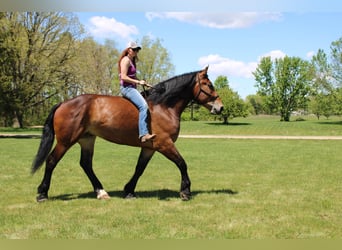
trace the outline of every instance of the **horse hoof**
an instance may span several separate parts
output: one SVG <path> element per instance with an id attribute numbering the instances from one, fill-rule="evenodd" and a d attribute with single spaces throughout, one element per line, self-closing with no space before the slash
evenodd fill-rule
<path id="1" fill-rule="evenodd" d="M 127 199 L 136 199 L 137 198 L 135 194 L 133 193 L 130 193 L 126 194 L 124 198 Z"/>
<path id="2" fill-rule="evenodd" d="M 110 199 L 110 197 L 106 191 L 102 189 L 100 190 L 98 190 L 97 193 L 97 199 L 102 200 L 106 200 Z"/>
<path id="3" fill-rule="evenodd" d="M 182 201 L 189 201 L 191 199 L 191 195 L 189 194 L 183 193 L 185 192 L 180 192 L 180 197 Z"/>
<path id="4" fill-rule="evenodd" d="M 36 201 L 39 202 L 43 202 L 48 200 L 48 196 L 45 194 L 40 194 L 36 197 Z"/>

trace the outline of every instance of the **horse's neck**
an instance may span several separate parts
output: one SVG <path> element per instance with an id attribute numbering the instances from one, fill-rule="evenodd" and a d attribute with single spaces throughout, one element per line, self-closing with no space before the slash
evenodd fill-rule
<path id="1" fill-rule="evenodd" d="M 188 105 L 190 101 L 188 100 L 179 100 L 174 107 L 174 111 L 176 116 L 180 117 L 183 112 Z"/>

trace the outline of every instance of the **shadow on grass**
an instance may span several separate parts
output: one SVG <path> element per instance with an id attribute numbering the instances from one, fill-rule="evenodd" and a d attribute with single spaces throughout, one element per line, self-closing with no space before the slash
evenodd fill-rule
<path id="1" fill-rule="evenodd" d="M 342 121 L 319 121 L 315 122 L 316 124 L 325 125 L 342 125 Z"/>
<path id="2" fill-rule="evenodd" d="M 208 125 L 219 126 L 243 126 L 252 125 L 252 123 L 242 122 L 229 122 L 228 124 L 224 124 L 223 122 L 218 123 L 216 122 L 206 122 L 208 123 L 204 123 Z"/>
<path id="3" fill-rule="evenodd" d="M 166 189 L 162 189 L 162 190 L 140 191 L 136 192 L 137 199 L 138 198 L 156 198 L 159 200 L 169 200 L 172 198 L 179 198 L 179 192 L 172 190 Z M 51 200 L 63 200 L 86 199 L 96 199 L 96 196 L 94 192 L 89 192 L 85 193 L 81 193 L 66 194 L 50 197 Z M 193 198 L 201 194 L 218 194 L 235 195 L 239 193 L 230 189 L 219 189 L 217 190 L 212 190 L 208 191 L 198 190 L 192 191 L 192 196 Z M 109 191 L 108 194 L 112 197 L 123 198 L 125 194 L 121 191 L 117 190 L 118 191 Z"/>

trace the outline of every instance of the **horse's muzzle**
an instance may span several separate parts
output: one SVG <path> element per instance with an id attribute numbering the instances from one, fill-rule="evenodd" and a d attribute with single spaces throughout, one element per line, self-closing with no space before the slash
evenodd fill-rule
<path id="1" fill-rule="evenodd" d="M 215 101 L 206 103 L 204 106 L 208 109 L 209 109 L 211 114 L 221 114 L 222 110 L 223 112 L 224 107 L 221 100 L 218 97 Z"/>
<path id="2" fill-rule="evenodd" d="M 217 107 L 214 106 L 216 105 L 213 105 L 211 110 L 211 114 L 221 114 L 224 108 L 223 106 Z"/>

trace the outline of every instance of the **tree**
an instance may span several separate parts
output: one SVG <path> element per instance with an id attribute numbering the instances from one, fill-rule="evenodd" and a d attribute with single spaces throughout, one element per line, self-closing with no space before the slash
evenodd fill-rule
<path id="1" fill-rule="evenodd" d="M 24 115 L 30 111 L 37 112 L 40 110 L 31 110 L 32 107 L 38 106 L 46 100 L 59 94 L 60 90 L 68 87 L 68 80 L 71 73 L 68 69 L 68 63 L 75 54 L 74 42 L 83 31 L 78 21 L 73 15 L 59 12 L 27 12 L 23 13 L 13 12 L 9 13 L 2 13 L 0 17 L 0 37 L 1 41 L 0 46 L 1 55 L 0 64 L 0 74 L 1 78 L 0 93 L 2 102 L 0 102 L 0 112 L 5 115 L 10 119 L 14 116 L 18 121 L 21 127 L 23 127 Z"/>
<path id="2" fill-rule="evenodd" d="M 317 54 L 312 57 L 311 62 L 313 66 L 314 71 L 314 75 L 312 89 L 312 94 L 326 93 L 330 93 L 332 91 L 333 87 L 331 83 L 332 75 L 332 69 L 330 64 L 329 64 L 327 56 L 323 49 L 319 49 L 317 53 Z"/>
<path id="3" fill-rule="evenodd" d="M 225 108 L 221 114 L 223 121 L 224 124 L 228 124 L 229 119 L 231 119 L 235 117 L 243 116 L 243 117 L 247 116 L 247 107 L 244 102 L 239 96 L 237 93 L 232 90 L 229 86 L 229 82 L 226 76 L 218 76 L 214 83 L 216 89 L 222 101 Z"/>
<path id="4" fill-rule="evenodd" d="M 257 81 L 256 87 L 259 87 L 259 91 L 258 91 L 257 95 L 261 96 L 265 102 L 265 105 L 268 109 L 270 114 L 273 113 L 277 112 L 278 108 L 277 102 L 272 101 L 277 98 L 275 94 L 273 92 L 273 87 L 275 79 L 274 72 L 274 66 L 271 57 L 263 57 L 260 62 L 256 70 L 253 74 L 255 77 L 256 83 Z"/>
<path id="5" fill-rule="evenodd" d="M 169 53 L 166 48 L 163 47 L 159 39 L 153 40 L 147 36 L 142 37 L 141 45 L 142 49 L 139 53 L 138 58 L 139 56 L 139 61 L 137 62 L 138 66 L 138 70 L 137 75 L 139 79 L 144 79 L 153 85 L 169 78 L 174 75 L 174 65 L 171 63 L 171 59 Z"/>
<path id="6" fill-rule="evenodd" d="M 329 64 L 327 56 L 325 52 L 321 49 L 319 49 L 316 55 L 313 56 L 311 62 L 313 66 L 314 72 L 314 76 L 313 83 L 311 91 L 311 100 L 310 107 L 311 111 L 317 116 L 318 120 L 322 114 L 328 118 L 333 112 L 333 99 L 334 99 L 332 94 L 334 90 L 332 83 L 331 84 L 332 74 L 331 65 Z"/>
<path id="7" fill-rule="evenodd" d="M 334 106 L 335 114 L 340 115 L 342 114 L 342 104 L 341 106 L 342 100 L 342 87 L 338 88 L 336 88 L 334 94 L 334 98 L 335 96 L 334 101 L 335 99 L 334 103 Z"/>
<path id="8" fill-rule="evenodd" d="M 342 100 L 342 37 L 337 40 L 333 42 L 332 43 L 330 47 L 331 49 L 331 58 L 332 76 L 334 80 L 335 85 L 334 83 L 335 88 L 333 93 L 335 102 L 334 105 L 334 109 L 336 114 L 342 114 L 342 104 L 341 106 Z"/>
<path id="9" fill-rule="evenodd" d="M 332 43 L 330 47 L 331 48 L 332 70 L 332 75 L 335 80 L 337 87 L 342 87 L 342 37 L 337 40 L 333 42 Z"/>
<path id="10" fill-rule="evenodd" d="M 328 94 L 320 93 L 316 95 L 311 97 L 310 105 L 310 109 L 313 114 L 315 114 L 319 120 L 322 115 L 324 116 L 328 119 L 334 112 L 334 97 L 332 94 Z"/>
<path id="11" fill-rule="evenodd" d="M 253 72 L 256 82 L 256 86 L 258 89 L 258 93 L 266 97 L 267 103 L 272 111 L 280 111 L 281 121 L 290 121 L 291 112 L 299 107 L 303 107 L 306 103 L 313 76 L 313 71 L 310 63 L 297 57 L 287 57 L 277 59 L 273 63 L 270 57 L 266 57 L 262 58 L 255 72 Z"/>
<path id="12" fill-rule="evenodd" d="M 217 77 L 214 83 L 216 91 L 217 90 L 223 89 L 228 87 L 229 89 L 229 81 L 227 77 L 222 75 L 221 75 Z"/>
<path id="13" fill-rule="evenodd" d="M 269 114 L 268 110 L 267 112 L 267 107 L 265 107 L 265 101 L 263 96 L 256 94 L 254 95 L 249 95 L 246 97 L 246 101 L 250 106 L 251 108 L 250 113 L 255 114 L 253 115 L 265 114 Z"/>
<path id="14" fill-rule="evenodd" d="M 74 77 L 72 80 L 73 83 L 68 90 L 68 96 L 73 97 L 77 95 L 86 93 L 101 94 L 118 94 L 119 83 L 117 69 L 117 64 L 119 56 L 119 51 L 116 49 L 114 41 L 107 40 L 104 45 L 97 43 L 92 37 L 88 37 L 77 43 L 77 57 L 73 57 L 71 65 Z"/>

